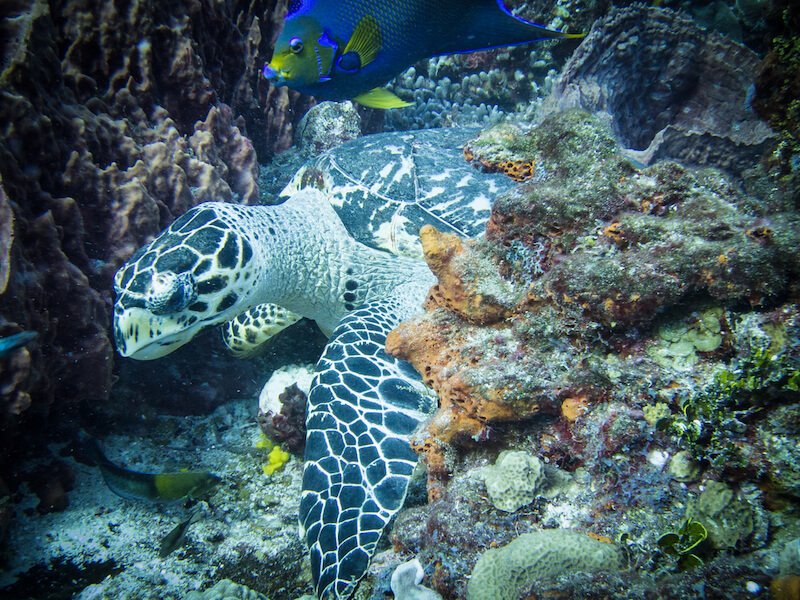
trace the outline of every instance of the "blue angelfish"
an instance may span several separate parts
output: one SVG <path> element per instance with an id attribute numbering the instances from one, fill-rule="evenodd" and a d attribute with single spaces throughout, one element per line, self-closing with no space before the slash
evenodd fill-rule
<path id="1" fill-rule="evenodd" d="M 272 60 L 263 69 L 264 76 L 277 86 L 287 86 L 322 100 L 353 100 L 372 108 L 397 108 L 410 105 L 381 86 L 415 62 L 428 57 L 522 44 L 544 39 L 582 37 L 582 34 L 569 34 L 548 29 L 512 15 L 500 0 L 290 0 L 290 5 L 282 33 L 277 40 Z"/>

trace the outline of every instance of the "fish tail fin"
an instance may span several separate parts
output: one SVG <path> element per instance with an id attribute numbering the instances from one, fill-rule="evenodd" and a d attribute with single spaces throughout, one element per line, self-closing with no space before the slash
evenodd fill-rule
<path id="1" fill-rule="evenodd" d="M 99 441 L 94 437 L 85 433 L 81 433 L 78 440 L 79 446 L 82 456 L 92 461 L 99 467 L 103 467 L 112 464 L 103 452 Z"/>
<path id="2" fill-rule="evenodd" d="M 375 88 L 353 98 L 354 101 L 364 106 L 371 108 L 384 109 L 401 108 L 410 106 L 414 103 L 405 101 L 400 98 L 386 88 Z"/>

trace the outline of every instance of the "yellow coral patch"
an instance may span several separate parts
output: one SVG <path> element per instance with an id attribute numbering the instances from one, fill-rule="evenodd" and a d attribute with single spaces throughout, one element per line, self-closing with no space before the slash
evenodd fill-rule
<path id="1" fill-rule="evenodd" d="M 276 472 L 282 470 L 285 465 L 288 461 L 290 456 L 288 452 L 284 450 L 279 446 L 275 445 L 270 451 L 268 457 L 268 464 L 263 465 L 262 469 L 265 475 L 270 476 Z"/>
<path id="2" fill-rule="evenodd" d="M 577 396 L 566 398 L 562 403 L 561 408 L 562 414 L 567 421 L 573 422 L 588 411 L 588 398 L 584 395 L 577 395 Z"/>
<path id="3" fill-rule="evenodd" d="M 271 440 L 263 433 L 261 433 L 258 440 L 256 441 L 255 446 L 256 448 L 261 449 L 272 450 L 276 444 Z"/>

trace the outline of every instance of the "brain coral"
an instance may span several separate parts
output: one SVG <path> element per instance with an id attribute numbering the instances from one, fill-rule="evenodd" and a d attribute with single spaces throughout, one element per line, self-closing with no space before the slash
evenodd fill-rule
<path id="1" fill-rule="evenodd" d="M 486 550 L 474 567 L 467 589 L 467 600 L 516 600 L 524 595 L 536 582 L 553 579 L 561 575 L 578 571 L 588 572 L 619 569 L 621 564 L 621 558 L 616 546 L 595 540 L 579 532 L 563 529 L 552 529 L 523 534 L 503 548 Z"/>
<path id="2" fill-rule="evenodd" d="M 191 592 L 186 596 L 186 600 L 269 600 L 266 596 L 251 589 L 243 585 L 238 584 L 228 579 L 223 579 L 210 588 L 202 592 Z"/>
<path id="3" fill-rule="evenodd" d="M 482 474 L 492 503 L 496 508 L 508 512 L 513 512 L 531 502 L 542 489 L 545 482 L 544 468 L 542 462 L 537 458 L 523 451 L 503 451 L 498 457 L 494 466 L 484 468 Z"/>

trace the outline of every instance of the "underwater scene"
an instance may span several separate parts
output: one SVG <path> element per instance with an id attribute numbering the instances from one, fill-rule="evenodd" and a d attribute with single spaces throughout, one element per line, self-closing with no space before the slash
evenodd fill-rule
<path id="1" fill-rule="evenodd" d="M 0 19 L 0 599 L 349 600 L 800 599 L 800 4 L 794 0 L 63 0 L 1 0 Z"/>

